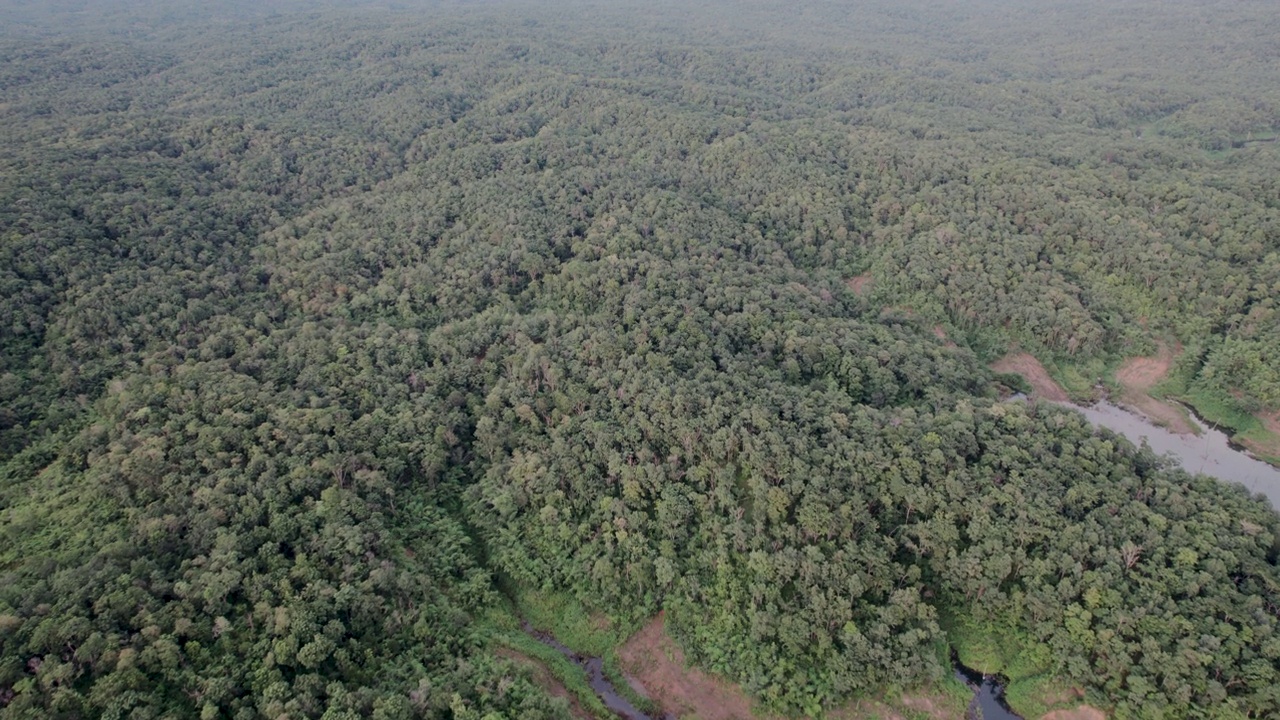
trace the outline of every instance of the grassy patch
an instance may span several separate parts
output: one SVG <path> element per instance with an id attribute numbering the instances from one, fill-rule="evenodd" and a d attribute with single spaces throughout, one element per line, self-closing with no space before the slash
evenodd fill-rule
<path id="1" fill-rule="evenodd" d="M 1235 438 L 1248 445 L 1255 456 L 1261 460 L 1276 467 L 1280 467 L 1280 434 L 1268 431 L 1260 426 L 1259 430 L 1240 433 Z M 1269 450 L 1276 447 L 1275 451 Z"/>
<path id="2" fill-rule="evenodd" d="M 509 648 L 541 662 L 547 669 L 582 705 L 594 717 L 605 718 L 613 716 L 590 686 L 585 671 L 579 666 L 554 649 L 521 631 L 518 626 L 512 627 L 502 626 L 515 623 L 515 617 L 509 617 L 510 623 L 500 619 L 496 622 L 486 623 L 485 627 L 489 638 L 495 644 Z"/>
<path id="3" fill-rule="evenodd" d="M 596 657 L 603 657 L 624 642 L 629 633 L 619 632 L 616 621 L 602 614 L 589 612 L 581 603 L 566 593 L 531 590 L 518 588 L 508 593 L 517 615 L 525 619 L 536 629 L 551 633 L 562 643 L 577 652 Z"/>
<path id="4" fill-rule="evenodd" d="M 1009 706 L 1025 718 L 1038 718 L 1057 708 L 1074 707 L 1080 703 L 1070 685 L 1059 678 L 1046 674 L 1010 681 L 1005 689 L 1005 699 Z"/>
<path id="5" fill-rule="evenodd" d="M 936 685 L 902 690 L 891 688 L 877 694 L 856 699 L 843 706 L 827 711 L 824 716 L 832 720 L 889 720 L 895 718 L 904 718 L 908 720 L 937 720 L 941 718 L 963 718 L 974 695 L 962 682 L 949 675 L 944 681 Z"/>
<path id="6" fill-rule="evenodd" d="M 995 381 L 1016 392 L 1026 395 L 1031 394 L 1034 390 L 1030 383 L 1021 375 L 1017 373 L 1002 373 L 996 372 L 994 376 Z"/>
<path id="7" fill-rule="evenodd" d="M 1239 409 L 1234 402 L 1210 391 L 1198 390 L 1189 390 L 1176 398 L 1191 406 L 1201 418 L 1229 434 L 1234 442 L 1248 445 L 1263 460 L 1273 465 L 1280 466 L 1280 436 L 1270 430 L 1255 416 Z M 1268 450 L 1275 447 L 1274 453 Z"/>
<path id="8" fill-rule="evenodd" d="M 1012 618 L 983 619 L 968 615 L 947 613 L 940 618 L 952 646 L 963 665 L 988 674 L 999 674 L 1007 678 L 1005 697 L 1009 705 L 1023 717 L 1039 717 L 1057 707 L 1071 706 L 1078 702 L 1070 684 L 1053 673 L 1053 656 L 1049 647 L 1034 640 L 1018 629 Z"/>
<path id="9" fill-rule="evenodd" d="M 953 674 L 948 676 L 938 689 L 948 703 L 947 707 L 957 710 L 957 717 L 962 716 L 970 704 L 974 696 L 973 691 L 963 682 Z"/>
<path id="10" fill-rule="evenodd" d="M 1095 359 L 1082 361 L 1054 358 L 1044 365 L 1053 378 L 1075 402 L 1093 402 L 1097 395 L 1096 389 L 1099 379 L 1113 377 L 1116 363 L 1101 359 Z"/>
<path id="11" fill-rule="evenodd" d="M 1200 366 L 1188 364 L 1178 368 L 1152 390 L 1152 396 L 1170 399 L 1193 408 L 1201 423 L 1207 423 L 1227 433 L 1234 442 L 1247 445 L 1256 456 L 1268 463 L 1280 467 L 1280 434 L 1270 431 L 1259 418 L 1239 407 L 1235 400 L 1221 393 L 1199 387 L 1194 382 L 1194 375 Z"/>
<path id="12" fill-rule="evenodd" d="M 543 660 L 548 652 L 563 662 L 556 665 L 548 664 L 554 674 L 577 696 L 580 687 L 560 678 L 558 666 L 568 666 L 574 670 L 594 704 L 588 706 L 594 713 L 596 705 L 604 707 L 588 684 L 585 671 L 552 648 L 531 637 L 520 628 L 520 619 L 527 621 L 534 629 L 550 633 L 562 644 L 580 655 L 602 658 L 604 673 L 619 695 L 635 706 L 649 713 L 660 711 L 652 700 L 642 697 L 632 689 L 621 668 L 616 651 L 637 628 L 631 627 L 601 613 L 588 611 L 577 599 L 566 593 L 542 591 L 516 587 L 509 583 L 499 582 L 509 602 L 509 607 L 493 615 L 485 624 L 494 629 L 494 640 Z M 536 656 L 528 649 L 535 646 L 540 650 Z M 606 711 L 605 717 L 613 716 Z"/>

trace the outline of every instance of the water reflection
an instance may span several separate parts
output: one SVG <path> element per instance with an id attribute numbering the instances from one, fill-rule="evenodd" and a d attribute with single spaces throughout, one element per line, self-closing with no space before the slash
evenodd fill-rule
<path id="1" fill-rule="evenodd" d="M 973 691 L 975 695 L 966 712 L 966 720 L 1023 720 L 1023 718 L 1012 711 L 1006 703 L 1004 697 L 1004 690 L 999 677 L 982 673 L 960 664 L 954 651 L 952 651 L 952 660 L 956 678 L 962 682 Z"/>

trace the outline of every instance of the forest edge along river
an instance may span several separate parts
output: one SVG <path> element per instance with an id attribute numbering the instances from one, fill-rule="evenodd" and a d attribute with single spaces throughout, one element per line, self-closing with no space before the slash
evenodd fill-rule
<path id="1" fill-rule="evenodd" d="M 1226 434 L 1215 427 L 1207 427 L 1192 412 L 1190 422 L 1201 431 L 1199 435 L 1179 434 L 1154 424 L 1135 413 L 1103 400 L 1091 406 L 1064 405 L 1080 412 L 1095 426 L 1104 427 L 1128 439 L 1136 445 L 1147 444 L 1157 455 L 1173 457 L 1187 473 L 1208 475 L 1223 481 L 1242 485 L 1252 493 L 1264 495 L 1275 509 L 1280 509 L 1280 470 L 1234 447 Z"/>
<path id="2" fill-rule="evenodd" d="M 1092 425 L 1110 430 L 1138 445 L 1145 444 L 1157 454 L 1173 458 L 1188 473 L 1209 475 L 1223 481 L 1242 485 L 1252 493 L 1265 495 L 1274 508 L 1280 508 L 1280 470 L 1234 447 L 1225 433 L 1202 422 L 1192 414 L 1191 421 L 1199 431 L 1199 435 L 1178 434 L 1152 423 L 1140 415 L 1105 400 L 1090 406 L 1054 403 L 1080 412 Z M 604 673 L 602 659 L 578 654 L 561 643 L 548 632 L 538 631 L 526 622 L 522 627 L 526 633 L 561 653 L 584 670 L 590 686 L 609 710 L 625 720 L 669 720 L 671 715 L 651 715 L 636 707 L 620 694 Z M 1023 720 L 1005 702 L 1002 678 L 965 667 L 953 653 L 952 663 L 955 676 L 975 693 L 965 716 L 985 720 Z M 1025 395 L 1017 394 L 1008 401 L 1026 401 Z"/>
<path id="3" fill-rule="evenodd" d="M 1222 481 L 1241 485 L 1254 494 L 1263 494 L 1275 509 L 1280 509 L 1280 469 L 1255 458 L 1233 444 L 1225 433 L 1215 427 L 1208 427 L 1192 410 L 1189 422 L 1200 431 L 1198 435 L 1179 434 L 1154 424 L 1136 413 L 1104 400 L 1089 406 L 1050 401 L 1057 405 L 1079 411 L 1093 426 L 1105 428 L 1124 437 L 1136 445 L 1146 444 L 1156 454 L 1173 458 L 1187 473 L 1208 475 Z M 966 713 L 966 719 L 995 720 L 1023 720 L 1005 703 L 1003 681 L 1000 676 L 988 674 L 963 666 L 953 650 L 951 659 L 956 678 L 975 693 Z M 1017 393 L 1007 401 L 1027 401 L 1025 394 Z"/>
<path id="4" fill-rule="evenodd" d="M 1140 446 L 1144 444 L 1157 454 L 1173 458 L 1187 473 L 1208 475 L 1222 481 L 1241 485 L 1254 494 L 1263 494 L 1275 509 L 1280 509 L 1280 470 L 1250 455 L 1233 444 L 1225 432 L 1207 425 L 1192 410 L 1189 421 L 1200 433 L 1196 435 L 1180 434 L 1154 424 L 1136 413 L 1104 400 L 1088 406 L 1057 402 L 1052 403 L 1079 411 L 1093 426 L 1105 428 Z M 975 693 L 966 714 L 966 719 L 977 718 L 984 720 L 1023 720 L 1005 702 L 1002 678 L 965 667 L 953 651 L 952 660 L 955 676 Z M 1017 392 L 1009 401 L 1027 401 L 1026 395 Z"/>
<path id="5" fill-rule="evenodd" d="M 1188 473 L 1209 475 L 1223 481 L 1242 485 L 1252 493 L 1265 495 L 1274 508 L 1280 508 L 1280 470 L 1234 447 L 1225 433 L 1200 421 L 1193 413 L 1190 421 L 1199 431 L 1198 435 L 1179 434 L 1154 424 L 1142 416 L 1104 400 L 1089 406 L 1053 403 L 1079 411 L 1093 426 L 1105 428 L 1124 437 L 1136 445 L 1145 444 L 1157 454 L 1173 458 Z M 605 675 L 601 658 L 583 656 L 562 644 L 552 635 L 525 623 L 521 626 L 527 634 L 561 653 L 584 670 L 590 686 L 608 709 L 624 720 L 671 720 L 671 715 L 652 715 L 636 707 L 623 696 Z M 955 676 L 975 693 L 965 717 L 986 720 L 1023 720 L 1005 702 L 1002 678 L 963 666 L 953 652 L 952 663 Z M 1027 396 L 1016 394 L 1009 401 L 1025 401 Z"/>

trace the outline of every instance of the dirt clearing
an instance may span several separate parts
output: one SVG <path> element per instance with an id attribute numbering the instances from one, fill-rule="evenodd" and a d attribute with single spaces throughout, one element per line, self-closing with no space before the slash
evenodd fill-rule
<path id="1" fill-rule="evenodd" d="M 679 717 L 693 716 L 701 720 L 735 720 L 768 717 L 753 714 L 753 704 L 749 696 L 735 685 L 694 668 L 688 667 L 682 652 L 666 632 L 663 615 L 659 615 L 618 649 L 618 656 L 623 670 L 643 687 L 647 695 L 660 704 L 664 711 Z"/>
<path id="2" fill-rule="evenodd" d="M 864 295 L 870 291 L 871 287 L 872 277 L 870 272 L 862 275 L 856 276 L 847 280 L 846 285 L 856 294 L 860 296 Z"/>
<path id="3" fill-rule="evenodd" d="M 1116 374 L 1116 379 L 1121 385 L 1134 390 L 1147 391 L 1163 380 L 1167 373 L 1173 358 L 1163 349 L 1160 356 L 1152 357 L 1136 357 L 1126 360 L 1118 370 Z"/>
<path id="4" fill-rule="evenodd" d="M 1045 715 L 1041 720 L 1106 720 L 1106 715 L 1101 710 L 1085 705 L 1079 707 L 1071 710 L 1056 710 Z"/>
<path id="5" fill-rule="evenodd" d="M 991 369 L 1001 373 L 1016 373 L 1024 377 L 1032 387 L 1036 395 L 1044 399 L 1056 402 L 1069 402 L 1068 395 L 1050 376 L 1042 364 L 1032 355 L 1025 353 L 1012 353 L 1000 359 L 991 365 Z"/>
<path id="6" fill-rule="evenodd" d="M 1136 357 L 1126 360 L 1117 371 L 1115 377 L 1122 390 L 1118 401 L 1145 416 L 1157 425 L 1161 425 L 1176 433 L 1185 434 L 1195 434 L 1195 428 L 1190 423 L 1184 411 L 1151 396 L 1149 391 L 1166 378 L 1177 352 L 1162 343 L 1156 355 L 1151 357 Z"/>

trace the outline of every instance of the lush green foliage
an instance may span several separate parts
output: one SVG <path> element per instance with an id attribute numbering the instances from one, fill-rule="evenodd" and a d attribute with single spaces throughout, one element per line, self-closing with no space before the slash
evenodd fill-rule
<path id="1" fill-rule="evenodd" d="M 1056 407 L 998 403 L 984 360 L 1012 344 L 1099 364 L 1171 337 L 1186 345 L 1179 382 L 1242 413 L 1280 406 L 1280 164 L 1276 143 L 1245 141 L 1279 127 L 1274 12 L 1264 2 L 1061 3 L 1041 13 L 1007 3 L 715 8 L 584 6 L 564 15 L 530 5 L 215 12 L 133 2 L 119 16 L 17 6 L 0 51 L 0 717 L 559 717 L 565 710 L 495 652 L 487 616 L 503 603 L 494 578 L 571 597 L 629 627 L 662 608 L 688 655 L 786 712 L 814 712 L 857 694 L 945 677 L 945 616 L 1007 625 L 1027 672 L 1085 684 L 1122 718 L 1267 717 L 1280 713 L 1280 518 L 1241 490 L 1179 472 Z"/>

